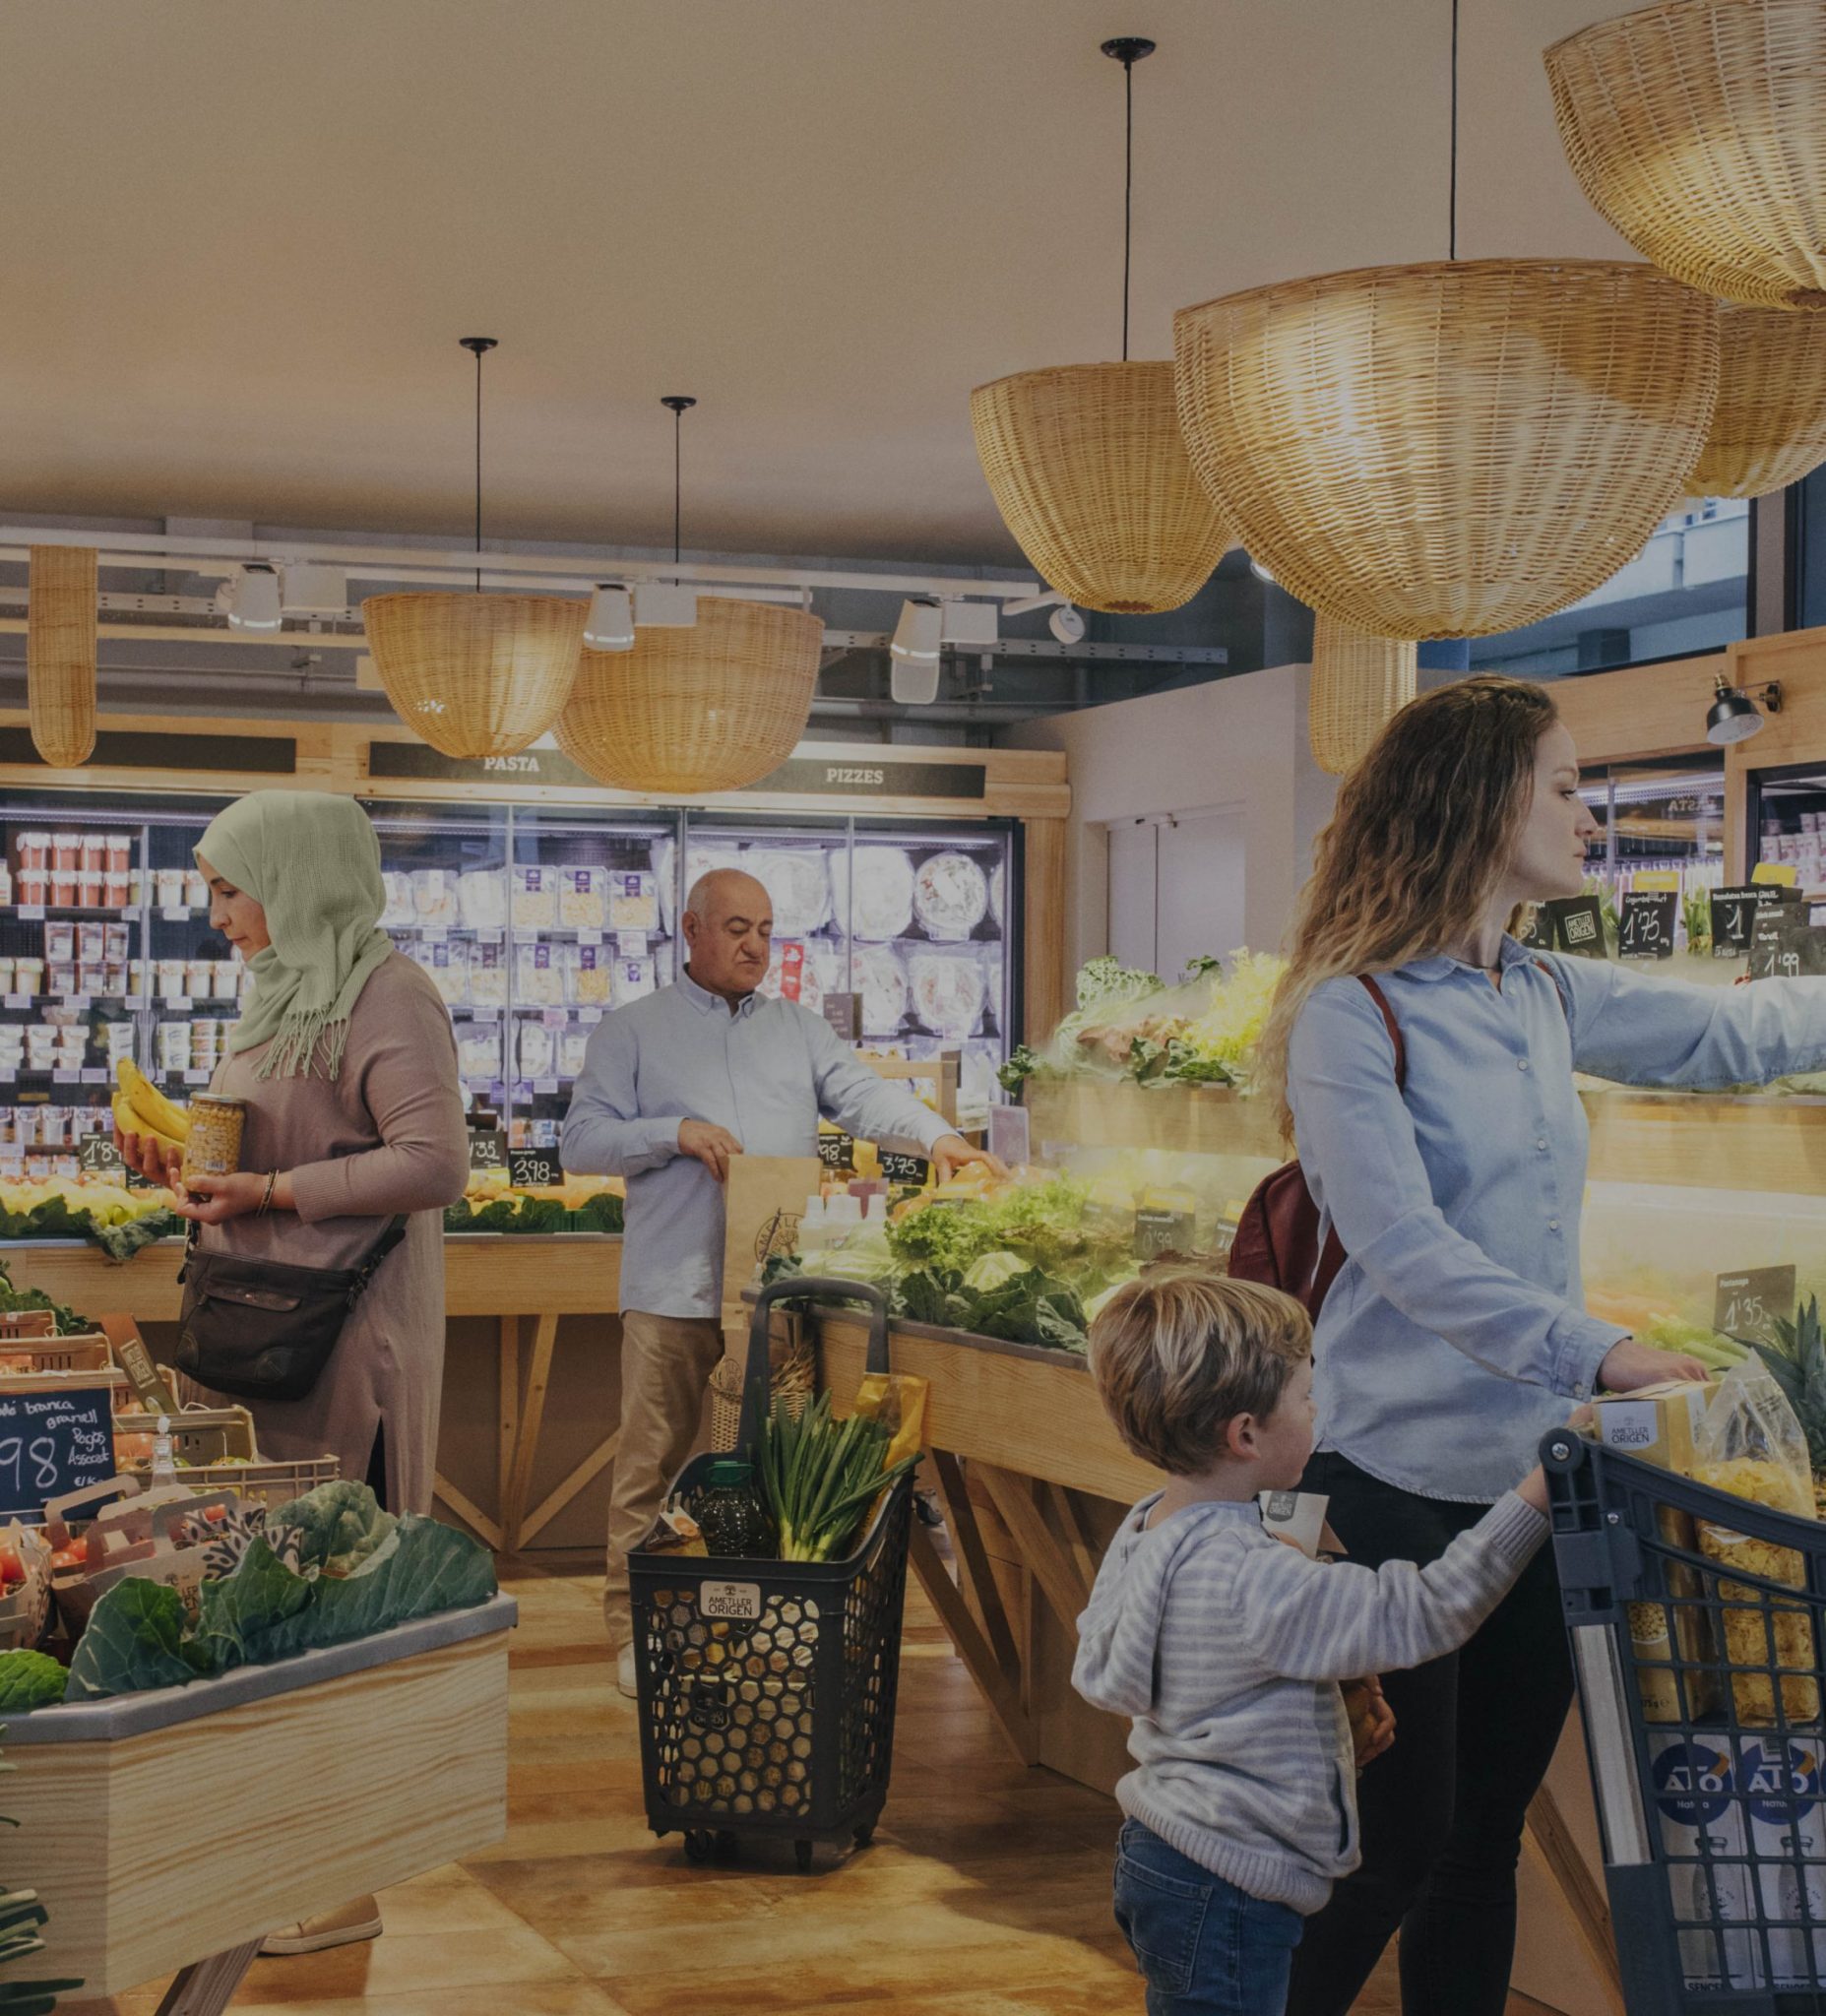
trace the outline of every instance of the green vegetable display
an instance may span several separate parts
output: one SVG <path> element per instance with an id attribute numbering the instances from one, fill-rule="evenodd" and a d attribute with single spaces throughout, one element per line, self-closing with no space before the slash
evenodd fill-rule
<path id="1" fill-rule="evenodd" d="M 783 1400 L 764 1424 L 757 1467 L 763 1495 L 777 1530 L 781 1560 L 824 1561 L 842 1557 L 857 1526 L 884 1486 L 917 1464 L 914 1455 L 888 1470 L 883 1465 L 894 1431 L 877 1418 L 853 1415 L 840 1422 L 832 1418 L 830 1393 L 822 1392 L 795 1417 Z"/>
<path id="2" fill-rule="evenodd" d="M 0 1653 L 0 1714 L 20 1713 L 61 1702 L 65 1696 L 67 1677 L 65 1670 L 53 1657 L 32 1650 L 19 1649 Z"/>
<path id="3" fill-rule="evenodd" d="M 338 1481 L 271 1512 L 265 1535 L 252 1539 L 232 1574 L 201 1585 L 198 1618 L 191 1623 L 174 1589 L 127 1577 L 98 1599 L 70 1668 L 68 1698 L 88 1700 L 176 1683 L 364 1637 L 413 1619 L 485 1602 L 497 1589 L 491 1554 L 470 1537 L 433 1519 L 385 1514 L 367 1486 Z"/>
<path id="4" fill-rule="evenodd" d="M 44 1291 L 35 1288 L 20 1289 L 14 1285 L 7 1262 L 0 1260 L 0 1313 L 50 1310 L 54 1315 L 57 1336 L 74 1335 L 90 1332 L 94 1326 L 65 1305 L 55 1302 Z"/>
<path id="5" fill-rule="evenodd" d="M 0 1240 L 80 1239 L 98 1245 L 112 1261 L 126 1261 L 146 1245 L 164 1238 L 182 1235 L 186 1223 L 170 1210 L 161 1209 L 119 1224 L 104 1224 L 87 1210 L 73 1209 L 63 1197 L 53 1197 L 24 1213 L 0 1209 Z"/>
<path id="6" fill-rule="evenodd" d="M 445 1209 L 444 1228 L 447 1233 L 481 1232 L 516 1235 L 585 1232 L 619 1234 L 624 1228 L 624 1209 L 622 1197 L 604 1190 L 592 1195 L 576 1211 L 568 1210 L 559 1198 L 508 1196 L 494 1198 L 478 1210 L 463 1199 Z"/>

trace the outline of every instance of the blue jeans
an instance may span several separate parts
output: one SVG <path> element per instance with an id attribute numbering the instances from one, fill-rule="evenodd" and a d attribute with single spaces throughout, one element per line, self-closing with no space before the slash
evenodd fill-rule
<path id="1" fill-rule="evenodd" d="M 1303 1918 L 1288 1905 L 1254 1898 L 1177 1852 L 1138 1822 L 1129 1819 L 1120 1830 L 1114 1881 L 1114 1915 L 1147 1982 L 1147 2016 L 1284 2016 L 1293 1951 L 1301 1936 Z"/>

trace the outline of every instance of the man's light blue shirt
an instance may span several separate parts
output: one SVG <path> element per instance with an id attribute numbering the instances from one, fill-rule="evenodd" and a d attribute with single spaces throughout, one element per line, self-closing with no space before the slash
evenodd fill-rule
<path id="1" fill-rule="evenodd" d="M 591 1038 L 563 1131 L 561 1155 L 566 1169 L 628 1179 L 620 1308 L 675 1317 L 716 1317 L 721 1305 L 725 1202 L 723 1187 L 705 1165 L 677 1149 L 680 1120 L 699 1119 L 726 1128 L 751 1156 L 815 1156 L 820 1114 L 856 1136 L 898 1151 L 925 1155 L 953 1128 L 902 1087 L 890 1084 L 852 1054 L 824 1020 L 795 1003 L 750 995 L 734 1010 L 684 975 L 677 983 L 605 1016 Z"/>
<path id="2" fill-rule="evenodd" d="M 1322 1306 L 1314 1343 L 1319 1442 L 1385 1481 L 1428 1497 L 1491 1503 L 1532 1468 L 1540 1439 L 1591 1394 L 1602 1359 L 1627 1332 L 1584 1313 L 1579 1241 L 1589 1133 L 1573 1070 L 1623 1083 L 1691 1089 L 1748 1084 L 1826 1065 L 1826 979 L 1771 980 L 1714 987 L 1647 976 L 1624 965 L 1537 953 L 1504 939 L 1500 992 L 1480 969 L 1438 955 L 1378 976 L 1405 1038 L 1407 1094 L 1396 1088 L 1391 1040 L 1375 1003 L 1354 976 L 1318 986 L 1296 1020 L 1290 1046 L 1289 1091 L 1302 1169 L 1325 1218 L 1335 1226 L 1349 1257 Z"/>

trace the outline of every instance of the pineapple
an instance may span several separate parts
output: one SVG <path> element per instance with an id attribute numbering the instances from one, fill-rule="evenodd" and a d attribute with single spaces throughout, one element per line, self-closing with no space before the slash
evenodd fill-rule
<path id="1" fill-rule="evenodd" d="M 1823 1335 L 1817 1296 L 1810 1296 L 1794 1323 L 1777 1320 L 1774 1346 L 1751 1340 L 1754 1349 L 1789 1402 L 1806 1437 L 1810 1467 L 1813 1473 L 1816 1513 L 1826 1519 L 1826 1339 Z"/>

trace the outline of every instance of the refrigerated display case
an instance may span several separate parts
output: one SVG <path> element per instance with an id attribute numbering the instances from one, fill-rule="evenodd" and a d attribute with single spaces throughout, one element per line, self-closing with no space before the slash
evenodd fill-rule
<path id="1" fill-rule="evenodd" d="M 376 799 L 365 802 L 380 839 L 386 901 L 381 922 L 398 947 L 427 969 L 452 1014 L 467 1101 L 499 1112 L 510 1148 L 554 1148 L 591 1031 L 607 1012 L 675 979 L 683 955 L 677 919 L 691 882 L 711 866 L 741 866 L 764 882 L 776 906 L 775 958 L 765 988 L 818 1011 L 833 994 L 857 996 L 857 1047 L 916 1060 L 961 1051 L 961 1123 L 981 1125 L 1018 1012 L 1019 963 L 1005 956 L 1020 880 L 1015 824 L 732 816 L 682 810 Z M 225 798 L 11 790 L 0 800 L 0 1167 L 74 1175 L 84 1139 L 107 1133 L 112 1059 L 125 1050 L 155 1079 L 180 1088 L 207 1085 L 236 1015 L 245 972 L 209 922 L 208 896 L 192 850 Z"/>
<path id="2" fill-rule="evenodd" d="M 1795 885 L 1810 894 L 1826 893 L 1826 762 L 1806 762 L 1747 771 L 1748 854 L 1752 866 L 1792 867 Z"/>
<path id="3" fill-rule="evenodd" d="M 1722 758 L 1710 752 L 1590 766 L 1582 773 L 1581 795 L 1604 829 L 1587 847 L 1588 889 L 1606 899 L 1610 951 L 1618 951 L 1614 918 L 1624 896 L 1633 891 L 1675 890 L 1679 897 L 1674 915 L 1674 952 L 1702 958 L 1709 948 L 1708 895 L 1726 881 L 1726 779 Z"/>

